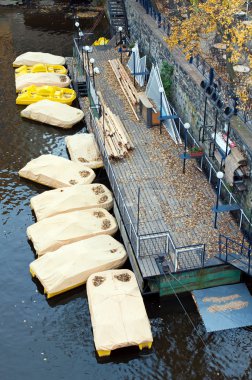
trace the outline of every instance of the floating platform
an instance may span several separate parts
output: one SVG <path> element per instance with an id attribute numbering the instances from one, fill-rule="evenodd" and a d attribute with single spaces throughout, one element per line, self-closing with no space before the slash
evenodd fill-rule
<path id="1" fill-rule="evenodd" d="M 66 245 L 53 252 L 49 252 L 45 255 L 37 259 L 30 264 L 30 271 L 33 277 L 37 277 L 44 288 L 44 293 L 50 298 L 79 286 L 85 283 L 90 275 L 96 272 L 122 267 L 127 258 L 127 254 L 122 244 L 117 241 L 112 237 L 108 235 L 101 235 Z"/>
<path id="2" fill-rule="evenodd" d="M 93 170 L 89 168 L 83 168 L 82 163 L 76 163 L 62 157 L 57 156 L 49 154 L 45 155 L 42 155 L 37 158 L 32 160 L 25 165 L 19 172 L 19 176 L 44 185 L 49 187 L 56 188 L 75 185 L 76 184 L 88 184 L 92 183 L 95 178 L 95 174 Z"/>
<path id="3" fill-rule="evenodd" d="M 80 163 L 80 162 L 85 166 L 94 169 L 98 168 L 103 167 L 103 163 L 101 155 L 93 134 L 91 133 L 82 133 L 80 134 L 76 134 L 72 136 L 67 136 L 65 139 L 66 145 L 70 155 L 72 161 Z"/>
<path id="4" fill-rule="evenodd" d="M 98 235 L 111 235 L 115 234 L 118 228 L 116 220 L 107 210 L 99 208 L 94 208 L 86 210 L 77 211 L 56 215 L 42 220 L 32 225 L 27 228 L 27 236 L 32 241 L 35 250 L 38 256 L 44 255 L 45 253 L 54 251 L 63 246 L 71 243 L 92 237 Z"/>
<path id="5" fill-rule="evenodd" d="M 211 332 L 235 328 L 243 327 L 252 325 L 252 297 L 246 285 L 242 283 L 232 285 L 220 286 L 208 289 L 196 290 L 192 292 L 194 300 L 205 325 L 207 332 Z"/>
<path id="6" fill-rule="evenodd" d="M 212 208 L 216 201 L 216 195 L 210 183 L 216 179 L 216 171 L 206 155 L 196 160 L 187 160 L 185 174 L 183 174 L 183 164 L 180 158 L 183 149 L 171 140 L 164 126 L 148 128 L 144 119 L 139 113 L 138 107 L 134 108 L 140 121 L 136 122 L 135 113 L 130 111 L 124 92 L 117 85 L 116 79 L 108 61 L 121 57 L 111 45 L 93 47 L 92 55 L 101 72 L 95 79 L 96 94 L 91 100 L 83 97 L 79 93 L 79 104 L 84 112 L 88 131 L 94 133 L 114 195 L 114 212 L 129 258 L 140 288 L 143 294 L 157 293 L 161 295 L 174 294 L 173 286 L 177 293 L 185 292 L 203 288 L 239 282 L 241 271 L 218 259 L 220 252 L 219 238 L 221 234 L 238 242 L 242 242 L 243 236 L 232 216 L 228 212 L 220 214 L 218 218 L 218 229 L 214 228 Z M 99 101 L 97 94 L 101 94 L 102 101 L 110 108 L 113 113 L 119 115 L 130 138 L 134 143 L 134 149 L 129 156 L 119 160 L 111 159 L 106 150 L 103 133 L 97 122 Z M 178 133 L 183 139 L 185 130 L 182 120 L 172 111 Z M 78 83 L 85 83 L 86 77 L 81 70 L 83 66 L 82 57 L 80 53 L 80 70 L 75 71 L 75 78 Z M 74 68 L 72 59 L 68 59 L 68 67 L 71 77 Z M 188 131 L 188 144 L 194 145 L 194 137 Z M 223 193 L 227 192 L 233 202 L 233 196 L 223 184 Z M 206 168 L 207 177 L 202 173 Z M 78 54 L 78 46 L 75 53 Z"/>
<path id="7" fill-rule="evenodd" d="M 53 101 L 49 100 L 41 100 L 33 104 L 28 105 L 25 109 L 21 111 L 21 116 L 29 119 L 38 121 L 47 124 L 61 128 L 66 129 L 72 128 L 75 124 L 79 122 L 83 119 L 84 115 L 83 111 L 74 107 L 68 105 Z"/>
<path id="8" fill-rule="evenodd" d="M 54 55 L 49 53 L 35 52 L 27 52 L 23 54 L 22 54 L 17 57 L 13 63 L 13 67 L 18 67 L 24 65 L 31 66 L 40 63 L 51 65 L 65 65 L 65 58 L 61 56 Z"/>
<path id="9" fill-rule="evenodd" d="M 143 301 L 134 273 L 130 270 L 122 269 L 120 270 L 111 270 L 92 274 L 87 281 L 87 292 L 93 330 L 95 347 L 99 356 L 109 356 L 112 351 L 123 347 L 138 346 L 140 350 L 146 347 L 151 348 L 153 340 L 150 324 L 148 319 Z"/>

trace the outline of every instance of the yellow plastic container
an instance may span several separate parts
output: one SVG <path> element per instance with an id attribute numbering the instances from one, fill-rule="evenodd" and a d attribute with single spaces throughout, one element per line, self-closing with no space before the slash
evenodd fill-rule
<path id="1" fill-rule="evenodd" d="M 106 39 L 105 37 L 101 37 L 92 44 L 95 46 L 104 45 L 108 44 L 109 40 L 110 39 Z"/>
<path id="2" fill-rule="evenodd" d="M 76 94 L 74 90 L 70 89 L 51 86 L 46 86 L 38 87 L 33 85 L 25 88 L 19 93 L 16 100 L 16 104 L 21 105 L 28 105 L 45 99 L 58 102 L 69 105 L 76 99 Z"/>
<path id="3" fill-rule="evenodd" d="M 39 63 L 32 66 L 27 66 L 25 65 L 21 66 L 15 70 L 15 74 L 16 76 L 20 76 L 29 73 L 35 73 L 44 72 L 60 74 L 67 74 L 67 70 L 64 66 L 58 65 L 50 65 Z"/>

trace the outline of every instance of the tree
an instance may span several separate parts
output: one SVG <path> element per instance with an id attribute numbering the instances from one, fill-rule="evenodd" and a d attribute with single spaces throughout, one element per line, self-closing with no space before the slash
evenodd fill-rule
<path id="1" fill-rule="evenodd" d="M 217 72 L 220 67 L 220 60 L 224 61 L 226 78 L 230 84 L 233 90 L 245 103 L 249 101 L 249 95 L 252 85 L 252 53 L 251 55 L 252 25 L 248 22 L 244 22 L 239 16 L 243 10 L 244 4 L 244 0 L 191 0 L 189 2 L 181 1 L 177 5 L 177 15 L 171 18 L 171 34 L 166 40 L 169 46 L 173 48 L 178 45 L 186 55 L 187 58 L 199 54 L 215 68 Z M 251 68 L 251 72 L 245 75 L 235 73 L 234 66 L 241 63 Z M 222 43 L 224 48 L 221 52 L 216 49 L 215 51 L 213 45 L 217 42 Z"/>

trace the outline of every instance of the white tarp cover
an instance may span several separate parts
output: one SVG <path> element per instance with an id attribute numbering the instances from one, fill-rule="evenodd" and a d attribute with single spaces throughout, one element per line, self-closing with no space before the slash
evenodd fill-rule
<path id="1" fill-rule="evenodd" d="M 103 166 L 103 162 L 100 153 L 99 149 L 95 140 L 94 134 L 90 133 L 81 133 L 70 136 L 67 136 L 65 139 L 66 145 L 70 155 L 72 161 L 80 163 L 85 166 L 93 169 L 98 168 Z"/>
<path id="2" fill-rule="evenodd" d="M 48 217 L 63 213 L 97 207 L 106 208 L 104 209 L 110 210 L 113 205 L 113 197 L 111 191 L 107 189 L 107 187 L 101 184 L 91 184 L 87 185 L 77 185 L 46 191 L 31 198 L 30 203 L 38 221 Z"/>
<path id="3" fill-rule="evenodd" d="M 111 270 L 92 274 L 87 281 L 87 292 L 95 345 L 97 351 L 108 351 L 123 347 L 143 344 L 144 343 L 151 343 L 153 339 L 149 322 L 143 301 L 134 273 L 131 270 L 121 269 L 119 270 Z"/>
<path id="4" fill-rule="evenodd" d="M 135 69 L 135 73 L 136 73 L 145 72 L 146 68 L 146 56 L 140 58 L 138 43 L 136 43 L 134 47 L 135 51 L 133 52 L 132 53 L 127 64 L 127 65 L 130 70 L 131 74 L 133 74 L 134 72 L 134 67 Z M 141 88 L 144 84 L 145 78 L 145 75 L 136 75 L 135 78 L 137 82 L 140 86 Z M 135 68 L 134 65 L 134 59 L 135 61 Z"/>
<path id="5" fill-rule="evenodd" d="M 53 252 L 49 252 L 45 255 L 37 259 L 30 264 L 30 270 L 33 276 L 35 275 L 44 287 L 44 291 L 49 298 L 55 295 L 76 287 L 85 283 L 90 275 L 98 271 L 102 271 L 117 268 L 122 266 L 126 260 L 127 254 L 122 244 L 109 235 L 101 235 L 66 245 Z"/>
<path id="6" fill-rule="evenodd" d="M 38 256 L 40 256 L 48 252 L 54 251 L 64 245 L 95 236 L 105 234 L 113 235 L 117 230 L 117 224 L 115 219 L 107 210 L 99 208 L 93 208 L 91 209 L 71 212 L 63 214 L 59 214 L 42 220 L 32 225 L 27 228 L 27 236 L 32 242 Z"/>
<path id="7" fill-rule="evenodd" d="M 64 88 L 69 86 L 71 82 L 70 78 L 66 75 L 65 74 L 47 73 L 41 72 L 43 73 L 30 73 L 22 75 L 18 77 L 17 76 L 15 80 L 16 86 L 16 91 L 20 91 L 24 88 L 33 85 L 40 87 L 43 86 L 55 86 L 59 87 Z"/>
<path id="8" fill-rule="evenodd" d="M 19 172 L 19 176 L 50 187 L 54 188 L 58 188 L 67 186 L 71 186 L 77 184 L 88 184 L 92 183 L 95 177 L 95 174 L 93 170 L 87 167 L 83 168 L 83 165 L 80 163 L 73 162 L 65 158 L 49 154 L 45 154 L 47 155 L 42 155 L 37 158 L 32 160 L 25 165 Z"/>
<path id="9" fill-rule="evenodd" d="M 149 79 L 146 88 L 145 92 L 147 97 L 153 100 L 153 101 L 160 112 L 160 95 L 159 88 L 163 86 L 160 74 L 158 67 L 153 65 L 151 71 Z M 173 140 L 176 144 L 181 143 L 181 139 L 177 130 L 175 123 L 173 119 L 169 119 L 163 121 L 167 131 Z M 162 98 L 162 116 L 167 116 L 171 115 L 171 109 L 165 93 L 163 91 Z"/>
<path id="10" fill-rule="evenodd" d="M 48 124 L 62 128 L 72 128 L 73 125 L 79 122 L 83 119 L 84 115 L 83 111 L 77 108 L 59 102 L 55 102 L 50 100 L 42 100 L 28 106 L 23 110 L 21 112 L 21 116 L 44 123 Z"/>
<path id="11" fill-rule="evenodd" d="M 13 63 L 13 66 L 16 67 L 24 65 L 31 66 L 35 64 L 40 63 L 58 65 L 65 65 L 65 58 L 61 56 L 54 55 L 49 53 L 35 52 L 27 52 L 23 54 L 22 54 L 17 57 Z"/>

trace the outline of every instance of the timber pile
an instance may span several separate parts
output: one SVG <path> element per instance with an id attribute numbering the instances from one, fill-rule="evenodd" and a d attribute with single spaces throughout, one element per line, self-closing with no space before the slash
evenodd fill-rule
<path id="1" fill-rule="evenodd" d="M 131 80 L 123 65 L 121 63 L 119 59 L 112 59 L 114 60 L 109 60 L 109 63 L 117 79 L 126 98 L 137 120 L 139 121 L 139 119 L 136 113 L 135 108 L 136 104 L 139 102 L 139 98 L 138 93 Z"/>
<path id="2" fill-rule="evenodd" d="M 109 157 L 112 158 L 121 158 L 125 157 L 128 153 L 128 151 L 134 148 L 133 144 L 122 122 L 118 116 L 113 113 L 110 109 L 105 103 L 103 98 L 100 92 L 98 90 L 97 94 L 99 97 L 101 104 L 103 108 L 103 114 L 101 118 L 97 120 L 97 124 L 99 128 L 100 132 L 104 139 L 105 143 L 105 148 Z"/>

